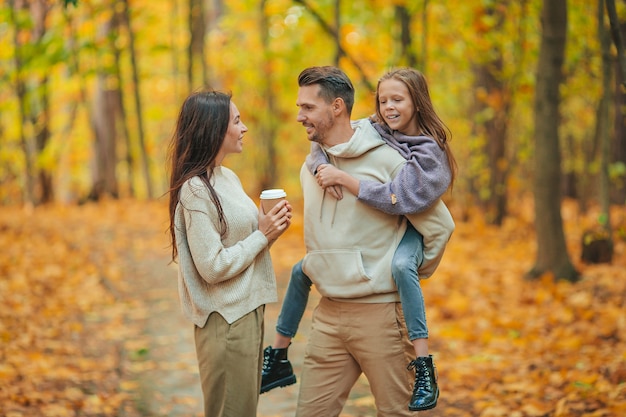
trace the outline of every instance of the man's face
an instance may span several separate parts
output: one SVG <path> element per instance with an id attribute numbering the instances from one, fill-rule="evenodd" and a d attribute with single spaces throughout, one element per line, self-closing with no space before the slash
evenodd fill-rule
<path id="1" fill-rule="evenodd" d="M 334 125 L 335 121 L 332 110 L 332 103 L 326 103 L 324 99 L 319 96 L 319 92 L 320 86 L 316 84 L 309 86 L 304 86 L 299 88 L 297 100 L 296 104 L 299 108 L 297 119 L 306 129 L 308 140 L 320 143 L 325 143 L 328 133 Z"/>

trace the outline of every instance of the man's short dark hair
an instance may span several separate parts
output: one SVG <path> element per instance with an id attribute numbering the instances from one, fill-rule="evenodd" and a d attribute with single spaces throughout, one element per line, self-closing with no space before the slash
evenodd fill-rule
<path id="1" fill-rule="evenodd" d="M 318 84 L 320 87 L 320 96 L 328 103 L 332 102 L 335 98 L 341 98 L 345 103 L 348 115 L 350 117 L 354 102 L 354 88 L 348 76 L 339 68 L 332 66 L 318 66 L 307 68 L 301 72 L 298 78 L 298 84 L 300 87 Z"/>

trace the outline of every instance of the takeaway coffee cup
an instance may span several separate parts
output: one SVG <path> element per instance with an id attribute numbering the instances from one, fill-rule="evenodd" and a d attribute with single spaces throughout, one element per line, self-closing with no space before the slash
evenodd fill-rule
<path id="1" fill-rule="evenodd" d="M 269 212 L 278 202 L 286 198 L 286 192 L 282 189 L 270 189 L 262 191 L 260 198 L 263 211 L 265 213 Z"/>

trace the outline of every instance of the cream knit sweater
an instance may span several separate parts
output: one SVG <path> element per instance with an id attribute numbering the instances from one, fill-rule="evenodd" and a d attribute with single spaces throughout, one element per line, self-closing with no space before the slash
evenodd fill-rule
<path id="1" fill-rule="evenodd" d="M 268 240 L 258 228 L 258 208 L 245 192 L 238 177 L 231 169 L 217 166 L 211 182 L 219 196 L 228 225 L 228 234 L 221 238 L 216 207 L 211 200 L 208 190 L 199 177 L 192 178 L 183 185 L 175 214 L 175 221 L 179 268 L 178 281 L 179 295 L 183 314 L 197 326 L 203 327 L 212 311 L 219 313 L 230 324 L 264 304 L 277 301 L 277 292 L 275 276 L 270 256 Z"/>

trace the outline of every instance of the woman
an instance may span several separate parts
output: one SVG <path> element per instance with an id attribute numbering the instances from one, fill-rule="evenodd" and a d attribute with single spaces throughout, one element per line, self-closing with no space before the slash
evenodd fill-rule
<path id="1" fill-rule="evenodd" d="M 214 91 L 193 93 L 183 103 L 170 146 L 171 176 L 170 180 L 169 227 L 172 243 L 172 260 L 179 263 L 179 292 L 183 313 L 195 326 L 195 342 L 206 417 L 248 416 L 256 414 L 260 385 L 260 374 L 262 363 L 263 319 L 265 303 L 277 301 L 276 281 L 268 247 L 290 226 L 291 206 L 287 201 L 280 202 L 266 214 L 247 196 L 237 175 L 221 164 L 227 155 L 242 152 L 242 139 L 247 130 L 230 95 Z"/>

